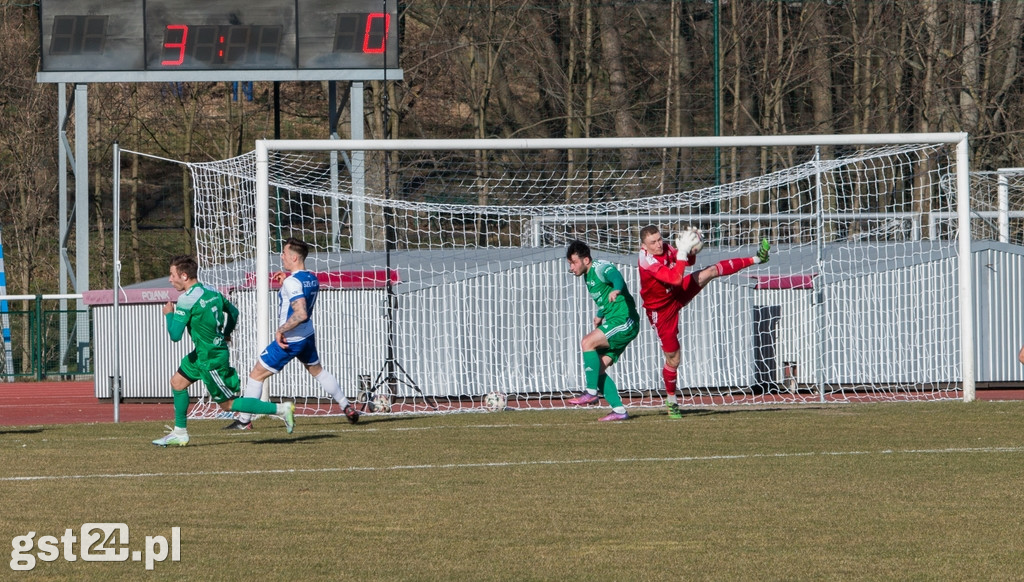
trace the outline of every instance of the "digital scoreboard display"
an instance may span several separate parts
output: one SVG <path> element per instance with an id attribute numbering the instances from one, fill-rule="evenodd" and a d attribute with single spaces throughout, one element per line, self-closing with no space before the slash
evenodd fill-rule
<path id="1" fill-rule="evenodd" d="M 397 0 L 213 0 L 40 0 L 42 72 L 150 72 L 183 73 L 182 79 L 190 72 L 359 70 L 394 69 L 398 67 Z"/>

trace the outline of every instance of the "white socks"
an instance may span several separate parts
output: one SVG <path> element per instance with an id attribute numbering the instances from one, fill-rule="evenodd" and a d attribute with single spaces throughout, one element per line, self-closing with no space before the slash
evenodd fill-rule
<path id="1" fill-rule="evenodd" d="M 263 382 L 257 381 L 251 378 L 247 378 L 247 382 L 242 395 L 247 398 L 254 398 L 258 399 L 262 397 L 263 386 Z M 252 414 L 248 413 L 238 413 L 237 417 L 238 421 L 244 424 L 250 422 L 252 418 Z"/>
<path id="2" fill-rule="evenodd" d="M 342 391 L 339 384 L 334 376 L 327 369 L 322 369 L 322 372 L 315 378 L 326 392 L 331 395 L 334 400 L 338 402 L 343 409 L 349 405 L 349 401 Z"/>
<path id="3" fill-rule="evenodd" d="M 350 402 L 344 394 L 336 378 L 324 368 L 319 375 L 315 377 L 317 381 L 326 392 L 344 409 Z M 262 397 L 263 387 L 263 383 L 248 377 L 243 393 L 243 396 L 247 398 L 254 398 L 258 399 Z M 237 421 L 244 423 L 250 422 L 252 418 L 252 414 L 248 413 L 237 413 Z M 278 414 L 284 413 L 279 404 Z"/>

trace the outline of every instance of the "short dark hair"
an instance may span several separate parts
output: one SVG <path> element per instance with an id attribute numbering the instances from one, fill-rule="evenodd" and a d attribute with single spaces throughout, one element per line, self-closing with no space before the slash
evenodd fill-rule
<path id="1" fill-rule="evenodd" d="M 309 245 L 302 240 L 294 237 L 289 237 L 283 244 L 284 248 L 289 248 L 294 252 L 300 255 L 300 256 L 303 261 L 307 258 L 309 251 Z"/>
<path id="2" fill-rule="evenodd" d="M 655 225 L 649 225 L 642 228 L 639 233 L 640 238 L 640 242 L 643 243 L 647 237 L 660 232 L 659 228 Z"/>
<path id="3" fill-rule="evenodd" d="M 587 258 L 591 258 L 591 248 L 585 243 L 578 240 L 573 240 L 567 248 L 566 258 L 570 260 L 573 255 L 577 256 L 581 260 Z"/>
<path id="4" fill-rule="evenodd" d="M 171 266 L 175 267 L 179 274 L 184 274 L 190 279 L 196 279 L 198 274 L 198 265 L 196 259 L 192 256 L 184 255 L 173 256 L 170 262 Z"/>

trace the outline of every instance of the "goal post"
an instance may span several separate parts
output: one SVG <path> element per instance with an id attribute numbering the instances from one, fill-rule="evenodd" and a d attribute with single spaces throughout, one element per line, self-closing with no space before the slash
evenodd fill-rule
<path id="1" fill-rule="evenodd" d="M 877 400 L 975 398 L 968 149 L 966 133 L 869 135 L 485 140 L 260 140 L 251 156 L 191 165 L 196 192 L 197 245 L 203 274 L 239 288 L 233 295 L 256 325 L 236 344 L 245 363 L 271 338 L 275 297 L 270 278 L 282 239 L 304 237 L 313 249 L 307 266 L 325 281 L 315 316 L 320 353 L 349 396 L 366 409 L 379 391 L 387 394 L 399 411 L 480 409 L 488 392 L 503 392 L 510 407 L 560 406 L 582 386 L 579 342 L 593 314 L 593 303 L 565 267 L 564 248 L 573 239 L 585 240 L 600 257 L 615 262 L 639 304 L 637 261 L 639 228 L 656 223 L 666 236 L 691 223 L 704 231 L 708 242 L 695 269 L 731 257 L 750 256 L 762 236 L 774 244 L 770 263 L 714 280 L 680 315 L 684 350 L 679 380 L 686 405 Z M 642 331 L 610 373 L 631 405 L 660 405 L 662 355 L 651 325 L 642 320 Z M 303 399 L 302 412 L 333 411 L 306 373 L 286 373 L 271 381 L 273 397 Z M 725 154 L 722 168 L 710 165 L 715 149 Z"/>

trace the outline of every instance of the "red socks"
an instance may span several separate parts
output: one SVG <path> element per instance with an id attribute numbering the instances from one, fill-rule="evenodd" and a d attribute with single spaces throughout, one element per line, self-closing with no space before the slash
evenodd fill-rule
<path id="1" fill-rule="evenodd" d="M 721 261 L 716 264 L 719 276 L 727 276 L 735 273 L 754 264 L 754 257 L 745 257 L 743 258 L 738 258 L 725 260 Z"/>
<path id="2" fill-rule="evenodd" d="M 664 365 L 662 372 L 663 379 L 667 395 L 670 396 L 676 394 L 677 382 L 677 370 Z"/>

